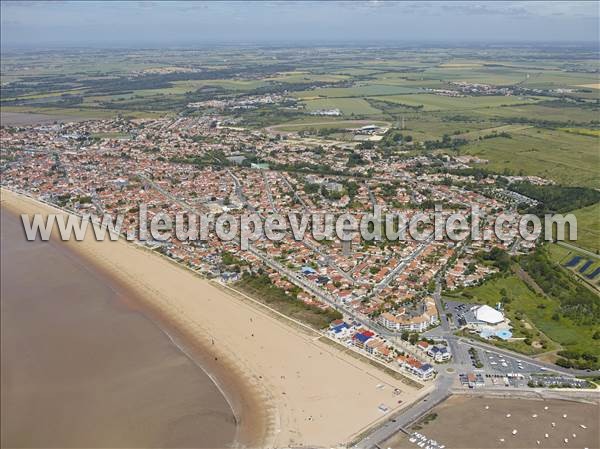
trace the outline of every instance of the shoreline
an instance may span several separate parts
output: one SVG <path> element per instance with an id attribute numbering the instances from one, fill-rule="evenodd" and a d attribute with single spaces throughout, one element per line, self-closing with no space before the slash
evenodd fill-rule
<path id="1" fill-rule="evenodd" d="M 186 328 L 170 318 L 157 304 L 146 298 L 141 290 L 133 286 L 121 277 L 115 276 L 114 271 L 104 264 L 98 263 L 98 259 L 79 245 L 72 242 L 62 242 L 54 232 L 50 240 L 55 244 L 68 244 L 66 250 L 74 253 L 88 264 L 103 278 L 108 279 L 117 286 L 120 292 L 127 293 L 128 301 L 124 304 L 129 308 L 140 313 L 152 322 L 182 354 L 194 363 L 201 371 L 207 375 L 226 401 L 236 420 L 236 434 L 233 447 L 262 447 L 268 438 L 266 432 L 257 431 L 257 429 L 269 429 L 265 422 L 268 418 L 254 413 L 264 401 L 263 392 L 245 382 L 243 376 L 234 376 L 235 367 L 214 364 L 215 357 L 221 359 L 221 354 L 186 332 Z M 31 197 L 2 188 L 1 193 L 1 208 L 14 215 L 20 220 L 20 214 L 40 212 L 45 216 L 49 213 L 67 213 L 61 209 L 39 201 Z M 118 243 L 128 245 L 119 238 L 118 242 L 102 242 L 112 244 Z M 131 247 L 135 250 L 150 251 L 142 247 Z M 86 237 L 84 244 L 95 239 Z"/>
<path id="2" fill-rule="evenodd" d="M 324 343 L 306 330 L 296 329 L 257 305 L 240 300 L 235 294 L 187 270 L 172 261 L 168 261 L 139 245 L 131 245 L 122 240 L 98 242 L 89 234 L 83 242 L 64 242 L 92 263 L 137 293 L 143 308 L 176 345 L 182 344 L 185 353 L 200 365 L 224 394 L 238 421 L 237 445 L 245 447 L 281 447 L 294 445 L 343 446 L 356 433 L 372 426 L 411 402 L 422 393 L 361 360 L 357 360 Z M 23 213 L 63 211 L 24 195 L 2 189 L 2 204 Z M 388 415 L 379 409 L 382 404 L 389 410 Z M 401 390 L 399 395 L 393 395 L 394 388 Z M 359 400 L 362 407 L 355 407 Z"/>

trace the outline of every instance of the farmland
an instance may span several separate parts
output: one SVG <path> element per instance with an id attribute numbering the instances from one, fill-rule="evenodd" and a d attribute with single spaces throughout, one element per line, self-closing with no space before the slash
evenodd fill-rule
<path id="1" fill-rule="evenodd" d="M 308 111 L 312 112 L 322 110 L 335 109 L 339 109 L 344 116 L 368 116 L 379 115 L 380 111 L 372 107 L 365 99 L 359 98 L 328 98 L 324 99 L 318 99 L 307 101 L 304 103 Z"/>
<path id="2" fill-rule="evenodd" d="M 536 98 L 514 97 L 494 96 L 470 97 L 453 97 L 441 96 L 430 94 L 410 94 L 406 95 L 396 95 L 384 96 L 378 99 L 384 101 L 406 105 L 412 107 L 422 107 L 424 111 L 432 111 L 445 110 L 460 111 L 466 109 L 488 108 L 502 106 L 534 103 L 539 100 Z"/>
<path id="3" fill-rule="evenodd" d="M 512 138 L 498 138 L 474 141 L 463 148 L 463 152 L 489 161 L 486 167 L 499 173 L 507 170 L 517 173 L 523 173 L 541 176 L 566 185 L 600 187 L 597 175 L 597 168 L 600 163 L 600 155 L 598 149 L 598 139 L 594 137 L 567 133 L 561 131 L 536 128 L 524 128 L 511 131 Z"/>
<path id="4" fill-rule="evenodd" d="M 297 132 L 322 128 L 345 128 L 348 120 L 359 120 L 364 124 L 384 123 L 401 130 L 413 144 L 410 154 L 427 151 L 426 141 L 440 141 L 445 135 L 467 142 L 456 151 L 486 160 L 485 169 L 492 172 L 537 175 L 565 185 L 597 187 L 599 114 L 598 63 L 593 51 L 586 48 L 570 49 L 552 48 L 540 53 L 534 48 L 499 48 L 494 50 L 429 48 L 381 48 L 373 55 L 370 50 L 350 47 L 326 49 L 238 49 L 234 48 L 173 50 L 95 50 L 84 53 L 58 51 L 23 55 L 7 52 L 2 59 L 2 111 L 16 113 L 28 112 L 56 118 L 154 117 L 170 114 L 193 115 L 203 111 L 190 106 L 215 100 L 225 102 L 265 95 L 281 95 L 287 99 L 240 110 L 226 110 L 239 125 L 254 129 L 268 128 L 286 132 Z M 484 138 L 494 132 L 510 136 L 490 139 Z M 329 123 L 316 127 L 299 123 Z"/>

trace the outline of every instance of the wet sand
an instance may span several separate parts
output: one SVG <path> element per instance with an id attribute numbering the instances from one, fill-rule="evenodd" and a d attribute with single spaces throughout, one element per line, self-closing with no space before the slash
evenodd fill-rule
<path id="1" fill-rule="evenodd" d="M 492 448 L 521 449 L 542 448 L 546 449 L 561 448 L 581 448 L 598 449 L 600 445 L 600 407 L 596 404 L 556 400 L 503 399 L 497 398 L 472 397 L 456 395 L 431 411 L 439 416 L 426 424 L 418 424 L 410 429 L 453 449 L 483 449 Z M 398 434 L 380 446 L 395 449 L 418 449 L 417 443 L 411 443 L 406 435 Z M 517 429 L 517 434 L 513 436 L 512 431 Z"/>
<path id="2" fill-rule="evenodd" d="M 172 325 L 189 342 L 194 342 L 198 355 L 204 355 L 206 363 L 201 364 L 213 377 L 226 395 L 238 420 L 238 440 L 252 447 L 278 447 L 301 446 L 336 447 L 348 441 L 375 423 L 389 417 L 380 410 L 382 403 L 392 411 L 410 404 L 422 393 L 384 372 L 320 340 L 320 334 L 298 325 L 291 326 L 288 321 L 250 300 L 234 296 L 224 288 L 202 279 L 166 258 L 123 241 L 97 241 L 89 234 L 85 241 L 65 243 L 139 294 L 144 310 L 150 310 L 162 321 Z M 2 189 L 3 206 L 26 213 L 56 213 L 57 209 Z M 396 388 L 402 392 L 394 394 Z"/>
<path id="3" fill-rule="evenodd" d="M 226 447 L 234 441 L 236 430 L 235 418 L 226 400 L 207 374 L 179 349 L 157 325 L 133 307 L 138 303 L 134 293 L 101 272 L 61 242 L 26 242 L 19 217 L 2 208 L 1 233 L 1 407 L 2 447 L 203 447 Z"/>

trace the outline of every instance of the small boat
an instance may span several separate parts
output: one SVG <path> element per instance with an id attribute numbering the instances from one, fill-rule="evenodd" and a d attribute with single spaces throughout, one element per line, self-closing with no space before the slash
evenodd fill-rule
<path id="1" fill-rule="evenodd" d="M 512 435 L 516 435 L 518 433 L 517 429 L 515 429 L 512 431 Z"/>
<path id="2" fill-rule="evenodd" d="M 532 417 L 532 418 L 536 418 L 539 416 L 537 414 L 533 414 Z"/>
<path id="3" fill-rule="evenodd" d="M 586 426 L 582 424 L 580 424 L 580 427 L 583 429 L 587 429 L 587 426 Z"/>
<path id="4" fill-rule="evenodd" d="M 562 416 L 564 418 L 562 419 L 567 418 L 567 414 L 563 414 Z"/>

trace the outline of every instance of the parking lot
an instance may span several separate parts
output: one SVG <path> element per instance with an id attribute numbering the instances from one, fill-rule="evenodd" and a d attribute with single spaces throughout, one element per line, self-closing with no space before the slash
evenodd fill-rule
<path id="1" fill-rule="evenodd" d="M 516 357 L 511 357 L 497 353 L 492 350 L 479 350 L 480 358 L 484 365 L 485 372 L 505 375 L 510 373 L 519 374 L 526 374 L 539 372 L 540 368 Z"/>
<path id="2" fill-rule="evenodd" d="M 458 329 L 466 324 L 465 322 L 462 322 L 458 319 L 467 312 L 471 308 L 476 305 L 472 304 L 466 304 L 459 302 L 444 300 L 445 308 L 445 313 L 451 313 L 452 317 L 449 322 L 451 329 Z"/>
<path id="3" fill-rule="evenodd" d="M 516 357 L 509 356 L 490 350 L 485 350 L 471 346 L 467 344 L 462 344 L 463 348 L 468 355 L 469 359 L 469 370 L 476 374 L 481 374 L 484 378 L 487 386 L 510 387 L 526 387 L 533 373 L 543 374 L 544 369 L 538 367 Z M 560 379 L 571 379 L 566 377 Z M 477 365 L 478 361 L 482 365 Z"/>
<path id="4" fill-rule="evenodd" d="M 531 379 L 536 386 L 541 387 L 549 388 L 549 387 L 572 388 L 589 388 L 590 384 L 585 380 L 565 376 L 555 375 L 545 375 L 535 374 L 531 376 Z"/>

